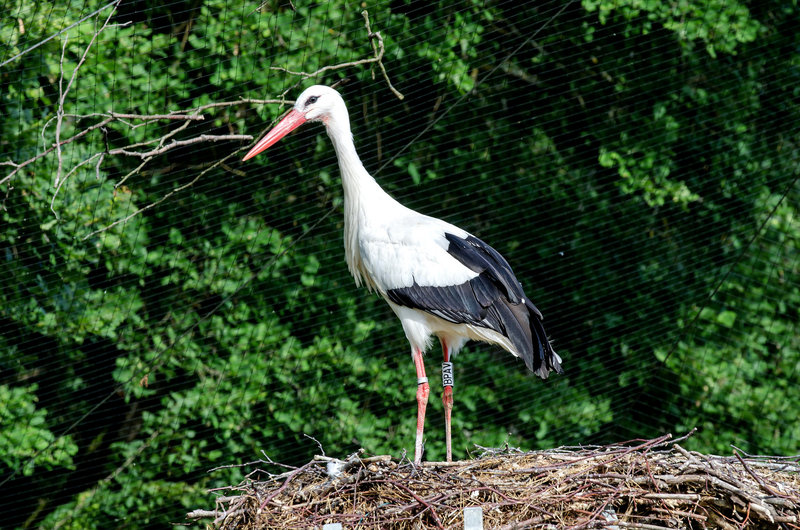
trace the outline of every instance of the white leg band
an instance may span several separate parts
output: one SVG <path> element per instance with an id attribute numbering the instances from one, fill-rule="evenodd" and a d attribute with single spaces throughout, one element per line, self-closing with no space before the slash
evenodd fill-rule
<path id="1" fill-rule="evenodd" d="M 418 385 L 422 385 L 423 384 L 428 383 L 428 378 L 426 377 L 422 377 L 418 378 Z"/>
<path id="2" fill-rule="evenodd" d="M 452 362 L 442 362 L 442 380 L 443 386 L 447 386 L 454 387 L 453 366 Z"/>

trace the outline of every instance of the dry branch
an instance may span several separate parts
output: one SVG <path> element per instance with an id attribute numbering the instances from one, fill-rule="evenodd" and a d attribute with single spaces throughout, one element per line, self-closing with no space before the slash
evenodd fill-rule
<path id="1" fill-rule="evenodd" d="M 89 42 L 85 48 L 78 62 L 72 72 L 68 82 L 66 88 L 63 87 L 64 73 L 64 59 L 68 38 L 67 34 L 63 40 L 61 57 L 60 61 L 59 94 L 57 110 L 57 122 L 55 134 L 58 162 L 58 167 L 55 179 L 56 190 L 54 196 L 57 194 L 62 184 L 61 177 L 63 162 L 62 158 L 60 137 L 64 115 L 64 104 L 69 93 L 77 77 L 78 72 L 85 61 L 91 48 L 98 36 L 108 25 L 119 4 L 117 3 L 110 11 L 107 16 L 101 27 L 95 30 Z"/>
<path id="2" fill-rule="evenodd" d="M 217 498 L 216 510 L 195 510 L 186 516 L 190 519 L 213 519 L 213 527 L 222 529 L 307 528 L 338 521 L 346 528 L 462 528 L 463 507 L 482 506 L 485 528 L 625 528 L 654 529 L 679 528 L 797 528 L 800 521 L 800 476 L 796 467 L 790 471 L 773 468 L 776 462 L 791 466 L 798 460 L 749 456 L 719 457 L 687 451 L 666 437 L 601 447 L 561 448 L 548 451 L 528 452 L 487 450 L 477 459 L 444 465 L 430 461 L 417 468 L 404 460 L 396 461 L 385 455 L 362 458 L 357 454 L 343 460 L 318 456 L 302 467 L 258 482 L 250 477 L 238 485 L 224 488 L 224 496 Z M 336 474 L 326 467 L 337 463 Z"/>
<path id="3" fill-rule="evenodd" d="M 176 135 L 186 130 L 189 124 L 207 119 L 201 112 L 238 105 L 255 104 L 294 104 L 282 96 L 277 99 L 263 99 L 241 98 L 235 101 L 214 102 L 193 108 L 149 115 L 108 111 L 104 113 L 74 114 L 67 112 L 68 97 L 91 49 L 104 29 L 115 26 L 109 23 L 119 4 L 118 0 L 106 5 L 83 19 L 96 17 L 95 29 L 71 73 L 64 70 L 69 35 L 65 32 L 75 24 L 42 41 L 40 45 L 62 34 L 60 73 L 58 79 L 58 95 L 55 116 L 45 123 L 40 134 L 45 146 L 42 151 L 23 161 L 5 160 L 0 165 L 12 168 L 0 179 L 0 186 L 8 185 L 7 194 L 12 188 L 12 179 L 27 167 L 54 153 L 57 162 L 51 200 L 51 209 L 56 217 L 55 200 L 66 181 L 82 168 L 94 163 L 96 179 L 101 179 L 101 165 L 110 157 L 120 156 L 137 158 L 140 162 L 117 181 L 114 188 L 119 187 L 131 177 L 141 173 L 148 164 L 158 157 L 178 147 L 221 141 L 252 142 L 254 136 L 243 134 L 199 134 L 190 138 L 176 139 Z M 121 147 L 109 148 L 107 136 L 105 150 L 92 153 L 66 167 L 62 147 L 85 138 L 91 133 L 100 129 L 105 135 L 107 126 L 118 124 L 132 130 L 151 122 L 162 120 L 183 123 L 158 137 Z M 404 96 L 392 86 L 382 61 L 385 51 L 382 35 L 371 30 L 367 11 L 362 12 L 374 56 L 363 60 L 325 66 L 312 73 L 295 72 L 279 67 L 272 67 L 302 78 L 315 77 L 326 72 L 363 64 L 377 63 L 390 89 L 402 100 Z M 186 183 L 175 187 L 164 195 L 134 212 L 84 236 L 84 240 L 101 233 L 155 207 L 172 196 L 192 186 L 209 171 L 218 167 L 228 168 L 227 162 L 246 147 L 240 147 L 205 168 Z M 90 120 L 95 121 L 66 138 L 62 138 L 68 119 L 75 124 Z M 49 146 L 44 134 L 54 121 L 54 141 Z M 99 17 L 100 13 L 110 7 L 104 20 Z"/>
<path id="4" fill-rule="evenodd" d="M 0 63 L 0 67 L 3 67 L 53 39 L 75 27 L 87 20 L 97 15 L 109 7 L 114 7 L 115 10 L 122 0 L 114 0 L 114 1 L 104 5 L 93 12 L 83 17 L 77 21 L 29 47 L 6 60 Z"/>
<path id="5" fill-rule="evenodd" d="M 283 67 L 270 67 L 270 69 L 283 72 L 306 79 L 318 76 L 327 71 L 341 69 L 354 66 L 373 63 L 377 63 L 389 88 L 400 100 L 404 99 L 404 95 L 394 88 L 390 81 L 382 60 L 385 53 L 385 46 L 380 32 L 374 32 L 371 30 L 368 12 L 365 10 L 361 13 L 364 18 L 368 36 L 373 47 L 374 57 L 360 60 L 324 66 L 310 73 L 299 71 L 292 71 Z M 286 91 L 293 89 L 293 86 Z"/>

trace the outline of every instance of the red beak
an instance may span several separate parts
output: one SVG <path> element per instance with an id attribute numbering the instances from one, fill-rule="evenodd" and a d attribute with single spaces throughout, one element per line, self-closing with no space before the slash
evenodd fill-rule
<path id="1" fill-rule="evenodd" d="M 247 153 L 243 159 L 244 162 L 270 147 L 290 132 L 307 121 L 303 114 L 296 110 L 292 109 L 278 124 Z"/>

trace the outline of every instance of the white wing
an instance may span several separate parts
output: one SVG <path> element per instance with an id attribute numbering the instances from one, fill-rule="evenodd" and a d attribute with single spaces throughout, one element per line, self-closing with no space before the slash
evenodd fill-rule
<path id="1" fill-rule="evenodd" d="M 420 286 L 442 287 L 461 284 L 476 277 L 477 273 L 469 269 L 447 252 L 449 243 L 445 237 L 445 233 L 450 233 L 463 238 L 469 235 L 466 231 L 443 221 L 408 210 L 406 215 L 395 217 L 388 222 L 361 227 L 359 235 L 359 249 L 363 266 L 373 283 L 383 295 L 388 290 L 411 286 L 415 283 Z"/>

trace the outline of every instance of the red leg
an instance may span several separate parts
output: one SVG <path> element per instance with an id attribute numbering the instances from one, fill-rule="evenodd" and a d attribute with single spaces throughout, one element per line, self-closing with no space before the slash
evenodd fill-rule
<path id="1" fill-rule="evenodd" d="M 451 413 L 453 405 L 452 385 L 453 381 L 452 375 L 452 365 L 449 360 L 449 352 L 446 344 L 443 340 L 442 345 L 444 361 L 443 368 L 443 387 L 442 402 L 444 407 L 445 419 L 446 451 L 446 458 L 447 462 L 452 462 L 451 431 Z"/>
<path id="2" fill-rule="evenodd" d="M 415 445 L 415 454 L 414 461 L 417 465 L 421 464 L 423 448 L 423 437 L 425 413 L 429 395 L 429 384 L 425 372 L 422 354 L 421 350 L 415 350 L 413 356 L 416 368 L 418 383 L 418 387 L 416 395 L 418 405 L 416 438 Z"/>

